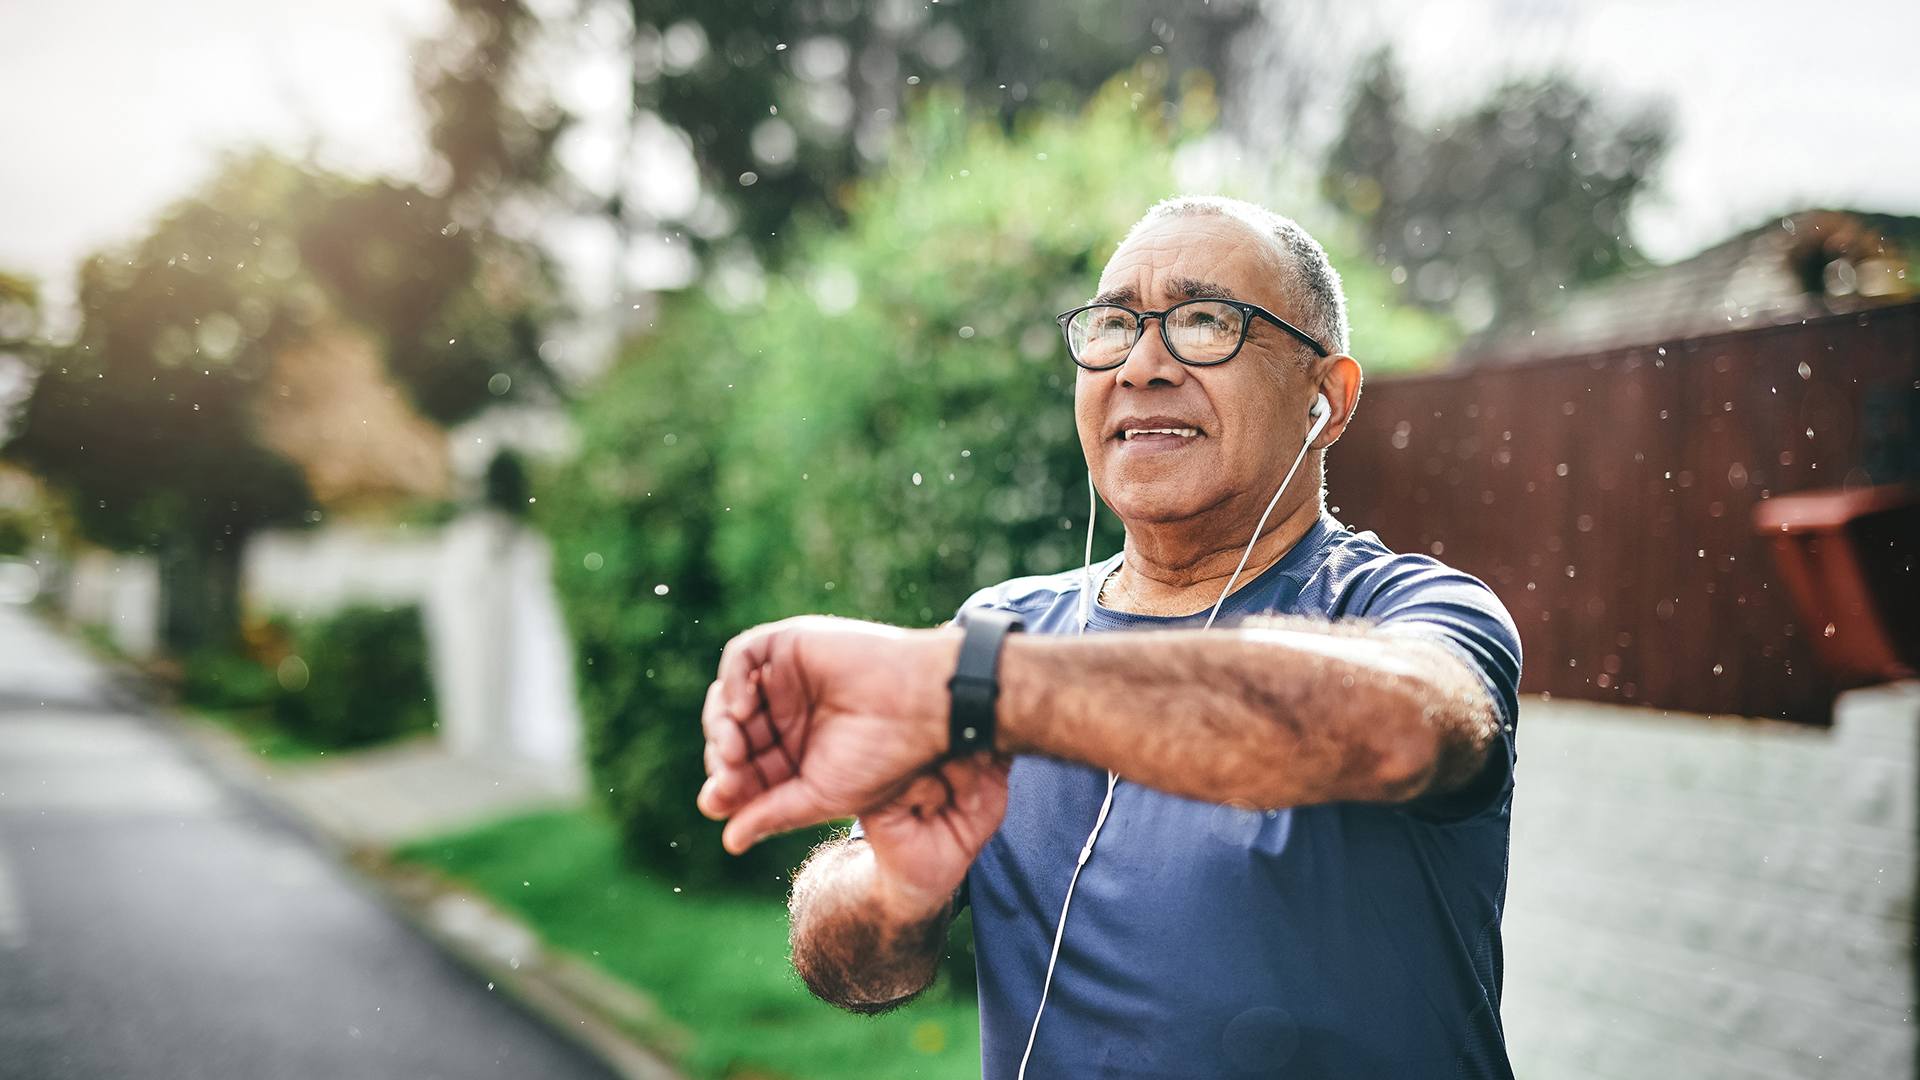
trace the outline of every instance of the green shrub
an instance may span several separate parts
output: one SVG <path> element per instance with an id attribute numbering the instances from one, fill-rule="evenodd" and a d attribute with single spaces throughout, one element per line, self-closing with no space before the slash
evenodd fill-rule
<path id="1" fill-rule="evenodd" d="M 273 705 L 282 692 L 274 671 L 248 657 L 221 651 L 206 650 L 191 654 L 183 664 L 179 694 L 184 703 L 198 708 L 222 711 L 262 709 Z"/>
<path id="2" fill-rule="evenodd" d="M 389 609 L 360 605 L 294 628 L 294 653 L 281 662 L 275 674 L 278 693 L 274 703 L 274 721 L 305 742 L 327 749 L 369 745 L 433 728 L 436 716 L 428 665 L 428 651 L 419 610 L 412 606 Z"/>

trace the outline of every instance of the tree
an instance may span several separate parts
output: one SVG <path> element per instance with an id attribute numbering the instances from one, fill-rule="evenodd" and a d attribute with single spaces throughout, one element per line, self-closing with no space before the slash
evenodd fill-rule
<path id="1" fill-rule="evenodd" d="M 163 565 L 165 641 L 177 651 L 227 647 L 238 629 L 237 562 L 246 536 L 261 527 L 314 519 L 313 499 L 298 468 L 262 442 L 257 404 L 273 387 L 275 358 L 342 322 L 373 338 L 390 375 L 420 414 L 444 425 L 458 423 L 500 396 L 557 389 L 539 350 L 542 325 L 556 314 L 548 264 L 537 250 L 490 228 L 499 204 L 550 179 L 552 145 L 567 118 L 529 94 L 516 99 L 514 60 L 535 24 L 521 0 L 450 0 L 456 17 L 446 38 L 421 44 L 416 75 L 441 173 L 425 184 L 350 180 L 262 153 L 231 159 L 202 192 L 171 209 L 148 236 L 122 251 L 95 255 L 80 268 L 81 331 L 73 345 L 41 354 L 39 375 L 6 451 L 70 493 L 84 535 L 111 548 L 154 550 Z"/>
<path id="2" fill-rule="evenodd" d="M 934 84 L 959 90 L 965 98 L 952 106 L 996 114 L 1005 126 L 1030 104 L 1072 110 L 1117 72 L 1133 70 L 1132 92 L 1161 99 L 1224 70 L 1230 43 L 1260 15 L 1258 5 L 1224 0 L 1204 5 L 1143 5 L 1134 0 L 1081 0 L 1068 4 L 1037 4 L 1006 0 L 968 0 L 936 6 L 895 0 L 631 0 L 639 38 L 635 101 L 688 133 L 708 190 L 724 193 L 739 209 L 739 234 L 776 261 L 796 215 L 843 222 L 849 182 L 890 159 L 897 120 L 923 103 Z M 1161 63 L 1136 66 L 1137 59 L 1159 53 Z"/>
<path id="3" fill-rule="evenodd" d="M 1603 277 L 1640 261 L 1626 225 L 1634 200 L 1644 192 L 1670 141 L 1670 120 L 1659 106 L 1620 115 L 1563 74 L 1503 85 L 1477 108 L 1431 125 L 1410 116 L 1400 75 L 1389 52 L 1375 53 L 1356 85 L 1342 132 L 1329 154 L 1323 183 L 1328 196 L 1362 222 L 1367 244 L 1404 284 L 1408 300 L 1457 314 L 1469 329 L 1513 327 L 1552 303 L 1563 287 Z"/>
<path id="4" fill-rule="evenodd" d="M 92 257 L 80 269 L 80 336 L 69 346 L 49 351 L 5 452 L 69 492 L 82 533 L 109 548 L 151 550 L 161 558 L 166 605 L 164 637 L 177 651 L 228 645 L 238 625 L 237 562 L 246 536 L 264 526 L 306 520 L 313 503 L 299 469 L 261 442 L 255 405 L 272 385 L 276 355 L 341 318 L 356 323 L 382 344 L 392 374 L 423 414 L 445 423 L 459 420 L 490 400 L 489 378 L 504 371 L 535 385 L 543 374 L 535 339 L 541 301 L 541 268 L 529 255 L 450 227 L 445 203 L 415 188 L 384 182 L 355 182 L 310 171 L 267 154 L 232 161 L 204 193 L 175 207 L 150 235 L 126 250 Z"/>
<path id="5" fill-rule="evenodd" d="M 945 619 L 973 587 L 1015 573 L 1059 570 L 1078 559 L 1087 506 L 1084 467 L 1069 406 L 1073 375 L 1051 315 L 1083 299 L 1116 240 L 1143 207 L 1171 191 L 1168 136 L 1152 99 L 1137 110 L 1118 84 L 1081 118 L 1035 117 L 1009 137 L 990 114 L 964 111 L 958 91 L 931 92 L 901 134 L 928 167 L 917 180 L 885 175 L 856 183 L 845 231 L 809 223 L 797 232 L 793 272 L 768 276 L 757 298 L 691 290 L 665 298 L 653 329 L 576 409 L 584 443 L 579 457 L 540 487 L 535 514 L 556 543 L 556 574 L 576 644 L 591 766 L 621 822 L 629 854 L 681 882 L 739 881 L 767 888 L 804 853 L 805 837 L 761 847 L 738 859 L 721 852 L 717 828 L 693 808 L 701 776 L 699 706 L 725 639 L 753 623 L 813 609 L 924 626 Z M 1110 515 L 1098 543 L 1104 553 L 1120 542 Z"/>
<path id="6" fill-rule="evenodd" d="M 529 43 L 539 33 L 540 21 L 521 0 L 447 0 L 453 15 L 451 32 L 441 38 L 419 44 L 414 83 L 431 121 L 430 143 L 445 171 L 439 183 L 429 185 L 461 205 L 471 227 L 507 193 L 545 185 L 553 176 L 553 146 L 569 120 L 548 98 L 532 91 L 518 67 Z"/>

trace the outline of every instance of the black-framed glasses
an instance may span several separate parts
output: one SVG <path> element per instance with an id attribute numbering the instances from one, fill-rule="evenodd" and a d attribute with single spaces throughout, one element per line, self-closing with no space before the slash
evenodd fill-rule
<path id="1" fill-rule="evenodd" d="M 1261 307 L 1248 302 L 1226 299 L 1195 299 L 1176 304 L 1163 311 L 1139 312 L 1118 304 L 1088 305 L 1057 315 L 1074 362 L 1085 370 L 1102 371 L 1120 366 L 1143 335 L 1147 319 L 1159 319 L 1164 344 L 1175 359 L 1190 366 L 1213 366 L 1230 360 L 1242 349 L 1254 317 L 1264 318 L 1308 346 L 1321 358 L 1330 354 L 1310 335 Z"/>

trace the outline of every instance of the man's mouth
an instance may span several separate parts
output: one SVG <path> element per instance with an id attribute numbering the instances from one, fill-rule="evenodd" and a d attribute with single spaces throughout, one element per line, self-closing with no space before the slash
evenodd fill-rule
<path id="1" fill-rule="evenodd" d="M 1145 438 L 1163 437 L 1190 438 L 1198 436 L 1198 429 L 1187 427 L 1156 427 L 1154 428 L 1127 428 L 1122 431 L 1123 440 L 1128 441 Z"/>

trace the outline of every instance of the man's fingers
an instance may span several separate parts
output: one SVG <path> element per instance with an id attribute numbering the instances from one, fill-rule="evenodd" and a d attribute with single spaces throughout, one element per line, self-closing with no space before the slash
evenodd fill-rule
<path id="1" fill-rule="evenodd" d="M 715 771 L 704 783 L 696 801 L 701 812 L 713 820 L 723 820 L 730 817 L 751 800 L 765 791 L 765 785 L 761 783 L 752 769 L 728 767 Z"/>
<path id="2" fill-rule="evenodd" d="M 759 627 L 734 637 L 724 648 L 715 681 L 721 689 L 720 703 L 725 713 L 736 722 L 746 719 L 759 709 L 760 693 L 755 673 L 766 663 L 766 655 L 772 639 L 769 627 Z"/>
<path id="3" fill-rule="evenodd" d="M 775 731 L 771 722 L 764 711 L 757 711 L 736 726 L 744 736 L 749 750 L 756 756 L 767 751 L 779 742 L 779 736 Z"/>
<path id="4" fill-rule="evenodd" d="M 742 732 L 737 718 L 732 715 L 726 703 L 726 694 L 721 681 L 717 680 L 709 686 L 702 712 L 703 732 L 710 750 L 718 755 L 720 761 L 729 764 L 738 764 L 745 761 L 749 752 L 748 741 Z"/>
<path id="5" fill-rule="evenodd" d="M 741 854 L 763 839 L 774 834 L 827 821 L 837 815 L 822 807 L 816 794 L 804 779 L 795 779 L 774 787 L 759 795 L 733 816 L 723 832 L 723 845 L 731 854 Z"/>
<path id="6" fill-rule="evenodd" d="M 784 752 L 783 748 L 776 746 L 767 751 L 757 755 L 754 760 L 755 769 L 769 788 L 790 779 L 797 774 L 797 769 L 791 757 Z"/>

